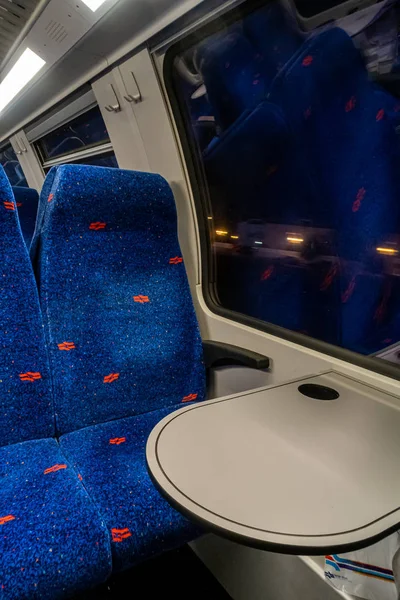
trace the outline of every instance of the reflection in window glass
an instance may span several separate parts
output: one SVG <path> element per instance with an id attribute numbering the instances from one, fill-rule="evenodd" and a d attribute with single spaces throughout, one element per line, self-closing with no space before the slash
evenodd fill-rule
<path id="1" fill-rule="evenodd" d="M 73 160 L 68 163 L 71 164 L 81 164 L 88 165 L 105 167 L 118 168 L 118 164 L 115 156 L 113 152 L 106 153 L 90 157 L 85 159 Z M 46 174 L 51 168 L 50 167 L 44 169 Z"/>
<path id="2" fill-rule="evenodd" d="M 109 142 L 109 137 L 99 107 L 95 107 L 40 139 L 36 145 L 38 151 L 43 162 L 54 158 Z"/>
<path id="3" fill-rule="evenodd" d="M 13 149 L 11 145 L 9 145 L 0 152 L 0 163 L 3 167 L 10 182 L 12 186 L 28 187 L 28 185 L 22 170 L 21 166 Z"/>
<path id="4" fill-rule="evenodd" d="M 231 22 L 227 21 L 210 35 L 205 28 L 173 49 L 172 84 L 194 153 L 204 180 L 198 188 L 209 188 L 204 202 L 215 271 L 213 278 L 214 294 L 222 307 L 367 355 L 378 353 L 400 342 L 400 102 L 393 92 L 377 83 L 382 74 L 388 83 L 399 67 L 397 60 L 397 30 L 395 26 L 392 49 L 386 38 L 380 42 L 376 22 L 352 38 L 338 25 L 307 35 L 298 29 L 293 15 L 288 15 L 279 2 L 272 2 Z M 398 14 L 384 11 L 381 18 L 398 23 Z M 382 52 L 371 56 L 372 42 L 382 45 Z"/>

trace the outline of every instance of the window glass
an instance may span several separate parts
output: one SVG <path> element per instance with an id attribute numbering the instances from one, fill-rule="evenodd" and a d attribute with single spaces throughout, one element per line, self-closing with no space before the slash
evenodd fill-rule
<path id="1" fill-rule="evenodd" d="M 21 166 L 13 149 L 11 145 L 9 145 L 0 152 L 0 163 L 3 167 L 10 182 L 12 186 L 28 187 L 28 185 L 22 170 Z"/>
<path id="2" fill-rule="evenodd" d="M 69 164 L 80 164 L 96 166 L 107 167 L 118 168 L 118 164 L 115 156 L 113 152 L 109 152 L 94 156 L 84 159 L 70 161 Z M 50 167 L 44 169 L 46 174 L 51 168 Z"/>
<path id="3" fill-rule="evenodd" d="M 43 162 L 64 155 L 103 144 L 110 141 L 101 113 L 97 106 L 88 111 L 40 139 L 35 145 Z"/>
<path id="4" fill-rule="evenodd" d="M 193 163 L 193 180 L 201 200 L 211 259 L 204 293 L 221 307 L 368 356 L 388 350 L 386 359 L 398 361 L 400 343 L 400 102 L 395 93 L 395 83 L 400 66 L 397 38 L 398 8 L 386 8 L 375 21 L 376 12 L 357 29 L 346 20 L 307 34 L 299 29 L 295 16 L 276 0 L 252 11 L 248 5 L 199 30 L 169 50 L 171 59 L 166 61 L 168 84 L 177 116 L 182 117 Z"/>

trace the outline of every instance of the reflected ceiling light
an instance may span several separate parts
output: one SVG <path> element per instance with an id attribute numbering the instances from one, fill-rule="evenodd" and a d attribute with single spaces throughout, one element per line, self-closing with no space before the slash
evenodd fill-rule
<path id="1" fill-rule="evenodd" d="M 217 235 L 224 236 L 228 235 L 228 232 L 223 230 L 216 230 L 216 232 L 215 232 Z"/>
<path id="2" fill-rule="evenodd" d="M 230 239 L 236 239 L 234 240 L 239 239 L 239 236 L 235 235 L 234 235 L 229 236 L 232 238 Z"/>
<path id="3" fill-rule="evenodd" d="M 0 113 L 12 100 L 29 82 L 42 68 L 46 63 L 44 60 L 31 50 L 27 48 L 0 84 Z"/>
<path id="4" fill-rule="evenodd" d="M 254 244 L 261 245 L 264 243 L 261 241 L 255 241 Z"/>
<path id="5" fill-rule="evenodd" d="M 300 237 L 296 236 L 289 236 L 286 238 L 288 242 L 295 244 L 300 244 L 304 242 L 304 239 Z"/>
<path id="6" fill-rule="evenodd" d="M 208 216 L 207 218 L 208 220 L 212 220 L 214 218 L 212 216 Z"/>
<path id="7" fill-rule="evenodd" d="M 83 3 L 87 6 L 94 12 L 107 0 L 82 0 Z"/>
<path id="8" fill-rule="evenodd" d="M 378 253 L 383 254 L 390 255 L 394 255 L 398 254 L 398 250 L 394 248 L 388 247 L 377 247 L 376 249 Z"/>

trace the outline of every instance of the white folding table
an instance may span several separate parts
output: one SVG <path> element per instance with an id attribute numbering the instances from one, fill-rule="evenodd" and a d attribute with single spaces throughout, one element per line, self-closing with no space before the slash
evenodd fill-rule
<path id="1" fill-rule="evenodd" d="M 153 480 L 173 506 L 208 530 L 250 546 L 287 553 L 306 554 L 323 554 L 360 548 L 380 539 L 400 526 L 400 399 L 337 373 L 331 372 L 288 383 L 188 406 L 165 417 L 152 431 L 147 444 L 147 463 Z"/>

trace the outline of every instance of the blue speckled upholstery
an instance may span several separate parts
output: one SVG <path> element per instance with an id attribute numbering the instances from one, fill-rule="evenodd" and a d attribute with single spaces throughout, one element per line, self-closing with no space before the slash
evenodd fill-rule
<path id="1" fill-rule="evenodd" d="M 40 292 L 55 392 L 58 430 L 63 433 L 86 426 L 174 405 L 195 394 L 199 400 L 204 399 L 205 387 L 201 340 L 177 237 L 176 209 L 172 193 L 167 183 L 158 175 L 88 166 L 68 165 L 58 169 L 53 186 L 54 195 L 46 210 L 40 241 L 38 268 Z"/>
<path id="2" fill-rule="evenodd" d="M 39 195 L 35 189 L 23 187 L 12 187 L 17 207 L 19 220 L 24 240 L 29 249 L 35 226 Z"/>
<path id="3" fill-rule="evenodd" d="M 51 168 L 44 181 L 39 198 L 36 221 L 35 227 L 30 247 L 30 255 L 33 262 L 37 254 L 37 248 L 39 241 L 40 230 L 42 229 L 43 221 L 46 209 L 49 203 L 49 197 L 51 200 L 51 195 L 55 177 L 58 167 L 56 166 Z"/>
<path id="4" fill-rule="evenodd" d="M 2 483 L 0 489 L 0 597 L 5 600 L 53 600 L 65 598 L 102 582 L 109 576 L 111 567 L 109 534 L 74 470 L 68 464 L 54 439 L 25 442 L 0 448 L 0 474 Z"/>
<path id="5" fill-rule="evenodd" d="M 104 581 L 111 570 L 110 542 L 108 533 L 95 507 L 74 471 L 68 465 L 54 439 L 55 427 L 50 377 L 37 292 L 31 265 L 18 222 L 14 196 L 4 172 L 0 167 L 0 428 L 0 595 L 3 600 L 59 599 L 69 597 L 74 593 Z"/>
<path id="6" fill-rule="evenodd" d="M 27 250 L 22 238 L 13 193 L 2 167 L 0 173 L 0 415 L 0 445 L 1 445 L 54 435 L 54 421 L 49 367 L 44 343 L 42 322 L 40 313 L 38 296 Z"/>
<path id="7" fill-rule="evenodd" d="M 172 409 L 165 409 L 91 427 L 64 435 L 60 440 L 61 448 L 83 478 L 84 485 L 98 506 L 111 533 L 112 539 L 113 568 L 117 571 L 127 568 L 145 559 L 188 542 L 198 536 L 202 532 L 171 507 L 155 488 L 149 476 L 146 466 L 145 449 L 147 439 L 152 429 Z"/>
<path id="8" fill-rule="evenodd" d="M 120 570 L 148 557 L 196 537 L 199 531 L 171 508 L 160 496 L 149 479 L 145 464 L 145 447 L 147 436 L 159 419 L 182 403 L 205 398 L 205 382 L 201 340 L 178 242 L 175 202 L 168 184 L 158 175 L 94 167 L 69 165 L 58 168 L 52 187 L 52 197 L 46 208 L 38 245 L 37 267 L 55 390 L 58 430 L 65 434 L 59 442 L 76 467 L 107 524 L 113 540 L 114 569 Z"/>

